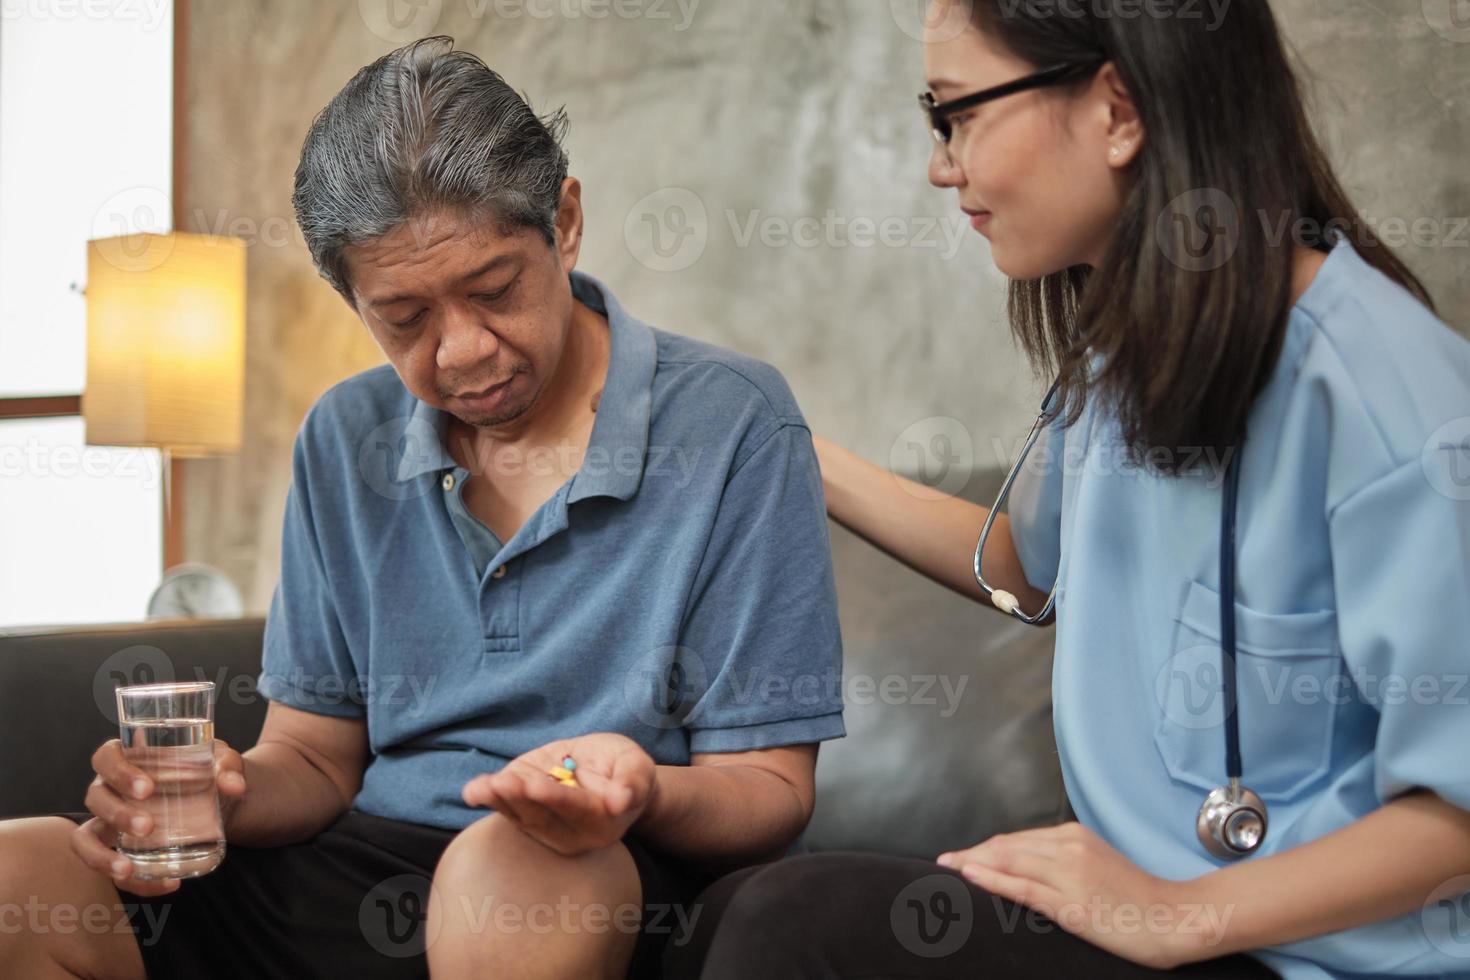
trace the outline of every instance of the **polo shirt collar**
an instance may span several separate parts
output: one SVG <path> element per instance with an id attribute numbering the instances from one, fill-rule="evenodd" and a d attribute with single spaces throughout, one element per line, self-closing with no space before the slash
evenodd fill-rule
<path id="1" fill-rule="evenodd" d="M 656 340 L 651 328 L 627 314 L 610 291 L 596 277 L 577 271 L 571 272 L 571 285 L 574 298 L 608 318 L 610 349 L 608 369 L 584 463 L 570 481 L 567 503 L 600 495 L 628 501 L 637 493 L 646 463 L 652 404 L 652 387 L 656 366 Z M 448 414 L 417 399 L 406 430 L 414 442 L 416 451 L 403 453 L 396 476 L 401 483 L 426 473 L 452 469 L 457 465 L 446 447 Z"/>

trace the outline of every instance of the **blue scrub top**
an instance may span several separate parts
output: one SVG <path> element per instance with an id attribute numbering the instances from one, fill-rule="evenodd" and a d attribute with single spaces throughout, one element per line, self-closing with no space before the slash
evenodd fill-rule
<path id="1" fill-rule="evenodd" d="M 282 570 L 266 622 L 261 692 L 298 710 L 365 720 L 372 756 L 354 807 L 378 816 L 457 830 L 487 814 L 460 799 L 465 782 L 549 741 L 595 732 L 619 732 L 638 742 L 659 764 L 688 765 L 692 754 L 744 752 L 842 737 L 840 633 L 821 481 L 809 431 L 783 378 L 761 362 L 647 326 L 625 312 L 609 290 L 590 275 L 572 273 L 573 295 L 609 321 L 610 361 L 587 451 L 577 472 L 504 543 L 463 506 L 464 483 L 494 476 L 458 465 L 444 444 L 448 415 L 417 400 L 385 364 L 329 389 L 309 412 L 298 435 L 284 524 Z M 529 456 L 486 464 L 530 467 L 554 462 Z"/>
<path id="2" fill-rule="evenodd" d="M 1237 539 L 1237 639 L 1243 783 L 1263 796 L 1271 815 L 1261 857 L 1294 847 L 1340 829 L 1416 786 L 1470 810 L 1470 344 L 1368 263 L 1340 235 L 1314 281 L 1292 309 L 1279 364 L 1250 413 L 1242 457 Z M 1185 479 L 1159 477 L 1128 465 L 1116 422 L 1093 401 L 1070 430 L 1056 422 L 1043 433 L 1011 493 L 1012 532 L 1027 578 L 1039 590 L 1057 585 L 1055 727 L 1067 791 L 1080 820 L 1145 870 L 1174 881 L 1195 878 L 1223 866 L 1196 841 L 1196 814 L 1206 792 L 1225 782 L 1219 635 L 1219 531 L 1224 465 Z M 1370 974 L 1470 974 L 1470 902 L 1429 900 L 1423 912 L 1258 953 L 1288 980 Z"/>

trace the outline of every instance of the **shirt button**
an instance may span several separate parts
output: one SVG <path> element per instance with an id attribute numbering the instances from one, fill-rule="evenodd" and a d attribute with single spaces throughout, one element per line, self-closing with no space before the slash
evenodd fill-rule
<path id="1" fill-rule="evenodd" d="M 507 574 L 507 569 L 505 565 L 501 565 L 491 574 L 493 579 L 501 579 Z"/>
<path id="2" fill-rule="evenodd" d="M 442 487 L 445 492 L 451 492 L 455 485 L 455 476 L 451 473 L 447 473 L 443 476 L 442 483 Z"/>

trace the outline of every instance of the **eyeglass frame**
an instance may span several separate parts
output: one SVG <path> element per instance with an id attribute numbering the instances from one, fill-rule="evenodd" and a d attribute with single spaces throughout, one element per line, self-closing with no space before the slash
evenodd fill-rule
<path id="1" fill-rule="evenodd" d="M 947 152 L 953 136 L 953 129 L 947 120 L 955 113 L 1021 92 L 1060 84 L 1084 73 L 1094 71 L 1106 63 L 1107 59 L 1099 58 L 1088 61 L 1061 63 L 1013 81 L 941 103 L 936 101 L 931 90 L 918 95 L 919 102 L 929 121 L 931 133 L 938 145 Z"/>

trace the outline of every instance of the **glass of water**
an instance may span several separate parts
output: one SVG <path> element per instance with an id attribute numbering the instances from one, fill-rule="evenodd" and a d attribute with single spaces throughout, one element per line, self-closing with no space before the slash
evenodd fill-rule
<path id="1" fill-rule="evenodd" d="M 116 692 L 122 746 L 125 758 L 151 778 L 155 790 L 144 800 L 131 800 L 129 804 L 151 815 L 153 827 L 146 835 L 121 833 L 116 848 L 134 863 L 134 876 L 140 879 L 194 878 L 216 869 L 225 855 L 225 842 L 214 769 L 214 682 L 201 681 L 119 687 Z"/>

